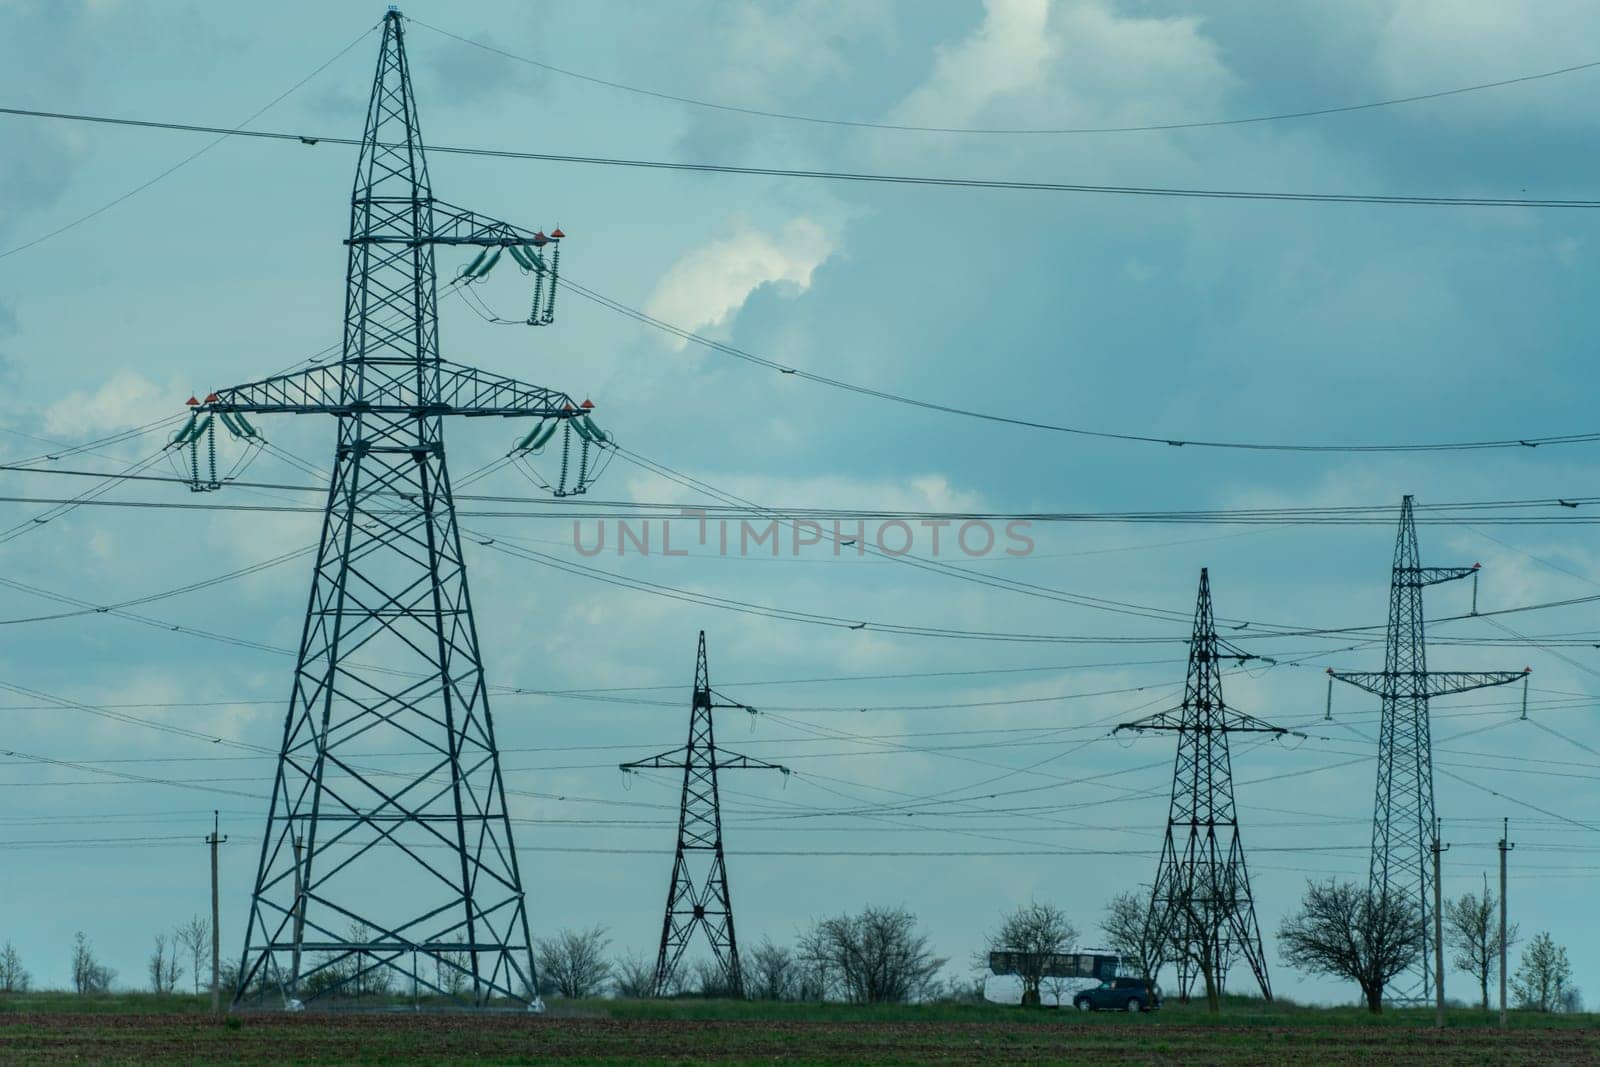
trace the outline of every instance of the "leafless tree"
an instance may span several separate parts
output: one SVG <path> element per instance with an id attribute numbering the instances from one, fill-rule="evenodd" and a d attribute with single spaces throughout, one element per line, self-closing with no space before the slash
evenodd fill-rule
<path id="1" fill-rule="evenodd" d="M 13 943 L 8 940 L 0 950 L 0 993 L 15 993 L 28 991 L 31 981 L 31 975 L 24 969 L 20 956 Z"/>
<path id="2" fill-rule="evenodd" d="M 1165 957 L 1166 951 L 1153 934 L 1149 916 L 1149 899 L 1132 891 L 1124 891 L 1117 894 L 1107 903 L 1106 916 L 1101 922 L 1100 927 L 1109 944 L 1120 956 L 1134 961 L 1141 978 L 1149 983 L 1154 983 Z"/>
<path id="3" fill-rule="evenodd" d="M 690 986 L 699 996 L 710 999 L 724 999 L 737 998 L 743 994 L 734 990 L 728 981 L 721 966 L 713 960 L 703 958 L 696 961 L 690 970 Z"/>
<path id="4" fill-rule="evenodd" d="M 163 995 L 174 993 L 183 972 L 183 967 L 178 955 L 178 944 L 175 936 L 170 944 L 165 934 L 156 934 L 153 951 L 148 960 L 147 966 L 153 992 Z"/>
<path id="5" fill-rule="evenodd" d="M 1445 943 L 1454 951 L 1453 966 L 1472 975 L 1480 982 L 1481 1010 L 1489 1010 L 1489 982 L 1497 973 L 1501 947 L 1498 920 L 1498 899 L 1488 890 L 1486 877 L 1482 896 L 1468 892 L 1455 901 L 1445 901 L 1442 918 Z M 1518 942 L 1518 927 L 1513 923 L 1507 927 L 1507 947 Z"/>
<path id="6" fill-rule="evenodd" d="M 611 965 L 612 988 L 613 996 L 624 999 L 644 999 L 654 995 L 655 962 L 641 954 L 630 952 L 617 958 Z"/>
<path id="7" fill-rule="evenodd" d="M 211 932 L 209 919 L 196 914 L 189 921 L 178 926 L 175 932 L 175 950 L 179 945 L 186 951 L 190 964 L 195 994 L 200 994 L 202 975 L 206 968 L 206 959 L 210 952 Z"/>
<path id="8" fill-rule="evenodd" d="M 573 998 L 596 996 L 602 991 L 610 974 L 610 965 L 605 958 L 605 952 L 610 943 L 604 926 L 597 925 L 589 930 L 563 930 L 551 939 L 537 941 L 537 956 L 540 973 L 547 988 L 562 997 Z"/>
<path id="9" fill-rule="evenodd" d="M 999 928 L 989 935 L 988 946 L 991 951 L 1017 953 L 1017 974 L 1023 982 L 1023 1004 L 1039 1004 L 1040 988 L 1048 955 L 1064 952 L 1076 942 L 1079 932 L 1060 908 L 1048 903 L 1031 901 L 1002 916 Z"/>
<path id="10" fill-rule="evenodd" d="M 1524 950 L 1516 973 L 1511 980 L 1512 993 L 1519 1008 L 1542 1012 L 1560 1011 L 1565 1005 L 1567 990 L 1571 988 L 1572 969 L 1564 947 L 1557 945 L 1546 931 L 1535 936 Z"/>
<path id="11" fill-rule="evenodd" d="M 747 995 L 752 999 L 773 1001 L 794 999 L 794 987 L 796 983 L 797 962 L 792 952 L 765 937 L 745 959 L 744 976 Z"/>
<path id="12" fill-rule="evenodd" d="M 471 964 L 468 953 L 451 951 L 441 951 L 433 954 L 434 979 L 433 984 L 442 995 L 455 996 L 461 993 L 466 984 Z"/>
<path id="13" fill-rule="evenodd" d="M 1285 920 L 1278 933 L 1284 957 L 1293 967 L 1312 973 L 1348 978 L 1359 984 L 1370 1012 L 1381 1013 L 1383 989 L 1389 980 L 1413 964 L 1423 950 L 1423 932 L 1418 909 L 1397 895 L 1376 894 L 1351 882 L 1339 883 L 1331 879 L 1324 883 L 1309 882 L 1299 912 Z"/>
<path id="14" fill-rule="evenodd" d="M 116 972 L 99 963 L 85 934 L 80 931 L 75 934 L 72 957 L 72 977 L 74 989 L 78 994 L 102 993 L 108 991 Z"/>
<path id="15" fill-rule="evenodd" d="M 345 981 L 339 992 L 352 997 L 386 997 L 393 992 L 395 971 L 382 961 L 386 956 L 358 951 L 337 962 L 326 971 L 328 987 Z M 357 921 L 351 923 L 346 934 L 347 942 L 354 945 L 363 945 L 373 941 L 375 931 L 367 924 Z"/>
<path id="16" fill-rule="evenodd" d="M 799 956 L 818 972 L 827 993 L 853 1003 L 904 1002 L 924 998 L 946 960 L 933 956 L 927 936 L 916 929 L 916 916 L 902 908 L 867 906 L 859 915 L 844 915 L 820 920 L 800 939 Z"/>

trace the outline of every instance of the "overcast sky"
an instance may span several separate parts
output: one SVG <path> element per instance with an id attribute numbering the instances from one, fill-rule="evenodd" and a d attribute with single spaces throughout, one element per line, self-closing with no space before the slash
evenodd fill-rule
<path id="1" fill-rule="evenodd" d="M 535 228 L 564 229 L 563 273 L 608 298 L 796 368 L 946 404 L 1117 433 L 1303 444 L 1539 437 L 1593 430 L 1594 221 L 1589 212 L 1190 200 L 878 186 L 437 155 L 430 162 L 437 197 Z M 763 714 L 724 713 L 721 740 L 797 772 L 725 776 L 724 817 L 740 939 L 789 941 L 811 917 L 872 903 L 905 904 L 961 974 L 1001 910 L 1036 896 L 1065 906 L 1091 946 L 1108 897 L 1152 880 L 1166 813 L 1173 738 L 1106 739 L 1108 725 L 1176 703 L 1188 627 L 978 585 L 869 557 L 722 558 L 683 535 L 689 558 L 578 557 L 561 519 L 473 519 L 472 530 L 654 583 L 844 619 L 1094 639 L 1041 645 L 905 636 L 756 617 L 620 588 L 467 544 L 490 683 L 546 691 L 652 686 L 615 700 L 504 694 L 494 704 L 508 781 L 513 798 L 536 935 L 603 922 L 617 950 L 653 951 L 668 874 L 678 786 L 665 774 L 623 782 L 614 764 L 680 743 L 698 629 L 708 631 L 713 681 Z M 1329 108 L 1488 82 L 1590 61 L 1600 10 L 1581 3 L 1325 2 L 1289 5 L 1068 2 L 407 4 L 406 14 L 477 42 L 598 78 L 750 109 L 903 125 L 1018 129 L 1169 124 Z M 490 324 L 455 296 L 440 303 L 443 355 L 596 400 L 600 422 L 634 453 L 765 505 L 1033 512 L 1441 502 L 1589 496 L 1594 445 L 1402 455 L 1227 452 L 1087 439 L 893 405 L 731 359 L 566 293 L 548 330 Z M 142 985 L 150 938 L 209 904 L 203 835 L 222 808 L 224 953 L 238 954 L 273 760 L 150 727 L 151 721 L 268 748 L 277 745 L 310 569 L 304 557 L 136 610 L 155 624 L 99 613 L 3 626 L 0 747 L 75 765 L 0 758 L 0 926 L 42 985 L 65 984 L 72 932 L 85 930 L 126 985 Z M 1460 196 L 1591 197 L 1595 70 L 1419 103 L 1312 118 L 1170 132 L 1035 136 L 919 133 L 784 121 L 644 97 L 519 63 L 411 23 L 407 33 L 426 141 L 580 155 L 1109 184 Z M 353 148 L 242 139 L 221 144 L 100 215 L 0 261 L 0 447 L 12 462 L 178 413 L 189 394 L 266 375 L 338 341 Z M 1500 817 L 1513 818 L 1512 918 L 1569 946 L 1579 986 L 1600 997 L 1600 939 L 1589 920 L 1598 831 L 1594 650 L 1439 644 L 1432 667 L 1534 669 L 1528 724 L 1514 688 L 1437 701 L 1434 724 L 1447 896 L 1493 880 Z M 227 126 L 247 118 L 377 23 L 382 5 L 0 2 L 0 105 Z M 1296 743 L 1235 742 L 1239 808 L 1275 989 L 1303 999 L 1350 1000 L 1357 990 L 1288 970 L 1273 936 L 1310 876 L 1366 876 L 1375 766 L 1376 699 L 1345 689 L 1324 724 L 1324 668 L 1379 669 L 1382 647 L 1256 639 L 1251 648 L 1285 662 L 1228 676 L 1230 703 L 1311 735 Z M 1210 566 L 1219 616 L 1318 628 L 1383 623 L 1394 528 L 1035 525 L 1033 554 L 957 562 L 967 571 L 1187 614 L 1201 566 Z M 120 602 L 232 571 L 315 542 L 318 515 L 86 507 L 41 524 L 46 504 L 4 503 L 3 578 L 0 621 Z M 0 253 L 82 218 L 203 148 L 198 135 L 0 118 Z M 1480 608 L 1592 595 L 1600 563 L 1584 528 L 1451 526 L 1421 529 L 1425 563 L 1483 563 Z M 372 34 L 253 124 L 263 129 L 358 137 L 378 42 Z M 151 483 L 118 488 L 109 500 L 278 505 L 317 497 Z M 602 500 L 689 501 L 705 498 L 619 458 L 594 491 Z M 273 445 L 323 470 L 332 456 L 330 419 L 261 418 Z M 518 431 L 477 423 L 448 429 L 455 471 L 500 458 Z M 148 434 L 53 466 L 114 471 L 161 448 Z M 1521 634 L 1590 634 L 1590 608 L 1513 616 Z M 478 289 L 494 314 L 522 316 L 527 281 L 502 268 Z M 59 498 L 89 484 L 66 475 L 5 474 L 6 496 Z M 1429 616 L 1465 614 L 1472 591 L 1462 583 L 1428 590 Z M 505 466 L 471 491 L 528 497 L 536 486 Z M 267 455 L 250 477 L 304 486 L 318 477 Z M 1440 638 L 1507 638 L 1482 619 L 1439 625 Z M 267 650 L 205 640 L 172 624 L 248 638 Z M 939 794 L 911 818 L 871 810 Z M 1110 856 L 981 855 L 1044 849 Z"/>

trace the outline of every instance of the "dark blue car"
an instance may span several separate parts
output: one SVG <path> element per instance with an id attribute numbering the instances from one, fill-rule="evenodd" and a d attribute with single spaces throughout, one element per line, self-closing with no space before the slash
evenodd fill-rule
<path id="1" fill-rule="evenodd" d="M 1132 977 L 1105 978 L 1099 986 L 1078 993 L 1074 998 L 1073 1005 L 1082 1011 L 1105 1010 L 1136 1012 L 1160 1009 L 1161 1003 L 1160 991 L 1141 979 Z"/>

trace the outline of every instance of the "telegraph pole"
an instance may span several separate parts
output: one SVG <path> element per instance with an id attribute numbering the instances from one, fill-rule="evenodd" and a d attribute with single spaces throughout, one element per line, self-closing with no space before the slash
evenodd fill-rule
<path id="1" fill-rule="evenodd" d="M 294 920 L 293 941 L 294 947 L 291 954 L 291 975 L 289 985 L 289 993 L 298 998 L 298 983 L 300 972 L 304 934 L 304 918 L 305 906 L 302 875 L 302 839 L 296 833 L 292 839 L 294 858 Z"/>
<path id="2" fill-rule="evenodd" d="M 1441 844 L 1439 822 L 1437 816 L 1434 821 L 1434 832 L 1431 848 L 1433 868 L 1433 927 L 1436 1005 L 1436 1028 L 1443 1029 L 1445 1025 L 1444 967 L 1442 937 L 1441 876 L 1441 855 L 1450 846 Z"/>
<path id="3" fill-rule="evenodd" d="M 220 1012 L 220 932 L 218 860 L 218 846 L 228 839 L 219 833 L 219 813 L 214 810 L 214 823 L 213 832 L 205 838 L 210 850 L 211 880 L 211 924 L 212 946 L 211 995 L 211 1011 Z"/>
<path id="4" fill-rule="evenodd" d="M 1507 1026 L 1507 905 L 1506 899 L 1507 881 L 1507 854 L 1515 845 L 1509 842 L 1508 819 L 1503 819 L 1503 835 L 1498 843 L 1499 859 L 1500 887 L 1499 962 L 1500 1027 L 1503 1031 Z"/>

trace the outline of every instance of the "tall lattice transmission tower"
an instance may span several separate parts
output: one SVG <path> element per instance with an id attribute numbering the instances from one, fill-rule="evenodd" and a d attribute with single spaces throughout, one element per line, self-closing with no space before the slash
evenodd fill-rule
<path id="1" fill-rule="evenodd" d="M 1222 691 L 1221 660 L 1254 658 L 1220 642 L 1215 629 L 1208 570 L 1201 569 L 1184 695 L 1180 707 L 1117 726 L 1116 730 L 1176 732 L 1178 741 L 1167 827 L 1147 919 L 1147 937 L 1171 956 L 1177 968 L 1179 993 L 1186 999 L 1198 974 L 1204 981 L 1209 999 L 1221 995 L 1229 969 L 1240 956 L 1247 961 L 1265 998 L 1271 999 L 1270 983 L 1240 834 L 1231 776 L 1230 733 L 1283 733 L 1287 732 L 1226 705 Z"/>
<path id="2" fill-rule="evenodd" d="M 1386 998 L 1396 1002 L 1428 1001 L 1433 990 L 1432 855 L 1436 830 L 1429 714 L 1429 699 L 1527 679 L 1528 671 L 1430 671 L 1427 666 L 1422 590 L 1428 586 L 1471 577 L 1475 582 L 1480 566 L 1425 567 L 1420 564 L 1412 495 L 1403 498 L 1393 562 L 1384 669 L 1379 672 L 1328 671 L 1331 677 L 1378 695 L 1381 701 L 1377 775 L 1369 885 L 1374 895 L 1398 894 L 1415 906 L 1423 928 L 1423 950 L 1410 971 L 1395 980 L 1402 992 Z"/>
<path id="3" fill-rule="evenodd" d="M 742 998 L 744 988 L 724 855 L 718 784 L 719 769 L 764 769 L 790 773 L 782 766 L 719 749 L 715 741 L 713 711 L 721 707 L 755 711 L 746 704 L 716 702 L 709 678 L 705 632 L 699 634 L 687 744 L 643 760 L 620 764 L 624 772 L 651 769 L 682 769 L 683 781 L 674 865 L 670 879 L 652 994 L 666 996 L 673 988 L 677 969 L 696 932 L 702 930 L 721 976 L 723 994 Z"/>
<path id="4" fill-rule="evenodd" d="M 526 894 L 514 842 L 444 449 L 444 416 L 532 417 L 587 444 L 604 442 L 583 405 L 567 395 L 444 360 L 439 351 L 435 249 L 463 245 L 478 253 L 461 277 L 476 278 L 505 250 L 542 284 L 553 281 L 553 239 L 433 198 L 406 57 L 402 16 L 392 8 L 386 17 L 351 202 L 342 356 L 339 361 L 213 392 L 197 405 L 184 439 L 193 442 L 215 417 L 237 433 L 254 435 L 245 413 L 323 413 L 338 423 L 333 471 L 249 916 L 234 1002 L 330 1003 L 385 991 L 444 997 L 472 1005 L 538 1005 Z M 550 436 L 538 427 L 523 443 Z"/>

